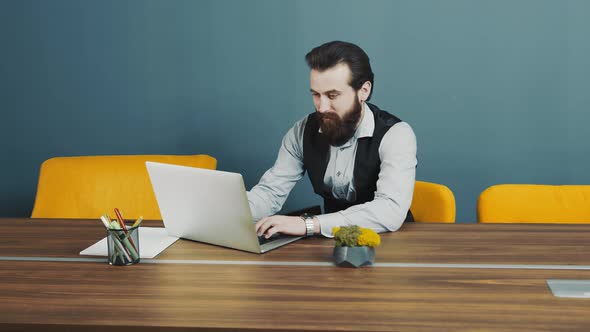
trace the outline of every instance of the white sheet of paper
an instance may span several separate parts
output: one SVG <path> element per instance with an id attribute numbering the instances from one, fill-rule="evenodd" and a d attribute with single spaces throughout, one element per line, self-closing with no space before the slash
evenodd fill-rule
<path id="1" fill-rule="evenodd" d="M 179 239 L 177 237 L 169 236 L 164 228 L 156 227 L 139 227 L 139 244 L 140 258 L 153 258 Z M 106 237 L 80 252 L 80 255 L 107 256 L 107 240 Z"/>
<path id="2" fill-rule="evenodd" d="M 554 296 L 558 297 L 571 298 L 590 298 L 590 280 L 570 280 L 552 279 L 548 279 L 547 283 L 550 289 Z"/>

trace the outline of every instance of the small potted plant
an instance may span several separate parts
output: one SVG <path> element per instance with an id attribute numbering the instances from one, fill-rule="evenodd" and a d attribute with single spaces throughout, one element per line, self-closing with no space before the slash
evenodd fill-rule
<path id="1" fill-rule="evenodd" d="M 380 237 L 373 229 L 363 228 L 355 225 L 351 226 L 337 227 L 333 228 L 334 239 L 336 240 L 336 245 L 334 249 L 334 259 L 336 265 L 346 267 L 358 267 L 366 265 L 371 265 L 374 263 L 375 251 L 375 247 L 380 245 Z"/>

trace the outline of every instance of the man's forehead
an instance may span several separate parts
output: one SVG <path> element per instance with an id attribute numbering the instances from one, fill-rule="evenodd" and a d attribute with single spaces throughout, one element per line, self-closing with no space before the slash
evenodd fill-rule
<path id="1" fill-rule="evenodd" d="M 351 76 L 350 70 L 346 64 L 342 63 L 323 71 L 312 69 L 310 73 L 310 80 L 311 90 L 321 93 L 325 93 L 331 90 L 343 91 L 348 88 L 351 88 L 349 84 Z"/>

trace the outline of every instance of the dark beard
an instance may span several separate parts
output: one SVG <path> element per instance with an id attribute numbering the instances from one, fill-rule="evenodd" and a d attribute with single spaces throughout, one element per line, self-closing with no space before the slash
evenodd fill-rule
<path id="1" fill-rule="evenodd" d="M 335 146 L 340 146 L 347 142 L 355 133 L 357 124 L 362 114 L 362 106 L 356 97 L 352 108 L 341 119 L 338 114 L 329 112 L 317 114 L 322 133 L 327 139 L 330 145 Z"/>

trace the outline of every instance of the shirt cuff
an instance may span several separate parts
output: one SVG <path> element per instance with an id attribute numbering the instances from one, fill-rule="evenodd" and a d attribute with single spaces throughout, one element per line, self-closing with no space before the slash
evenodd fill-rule
<path id="1" fill-rule="evenodd" d="M 338 212 L 335 213 L 325 214 L 316 216 L 320 224 L 320 231 L 323 236 L 330 238 L 334 237 L 332 230 L 334 227 L 338 227 L 342 225 L 343 216 Z"/>

